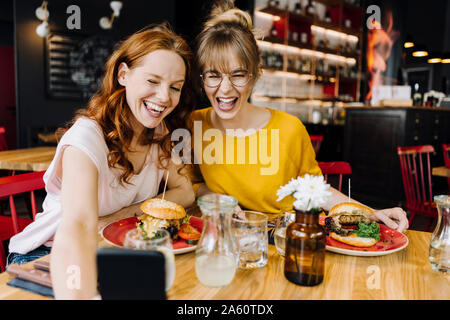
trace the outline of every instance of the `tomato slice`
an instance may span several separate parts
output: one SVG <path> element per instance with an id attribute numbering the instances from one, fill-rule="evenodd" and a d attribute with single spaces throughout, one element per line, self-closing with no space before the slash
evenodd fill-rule
<path id="1" fill-rule="evenodd" d="M 343 229 L 356 230 L 360 228 L 356 225 L 343 225 L 342 227 Z"/>
<path id="2" fill-rule="evenodd" d="M 182 223 L 180 227 L 178 232 L 178 236 L 183 239 L 188 240 L 196 240 L 200 239 L 201 234 L 196 228 L 189 224 L 185 223 Z"/>

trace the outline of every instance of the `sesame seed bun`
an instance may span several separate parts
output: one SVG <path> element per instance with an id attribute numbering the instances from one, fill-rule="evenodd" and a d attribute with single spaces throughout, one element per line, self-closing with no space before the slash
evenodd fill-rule
<path id="1" fill-rule="evenodd" d="M 183 219 L 186 215 L 186 211 L 182 206 L 170 201 L 157 198 L 153 198 L 145 201 L 141 204 L 140 208 L 144 213 L 156 218 L 169 220 L 172 219 Z"/>
<path id="2" fill-rule="evenodd" d="M 373 238 L 359 237 L 356 234 L 352 233 L 348 236 L 342 236 L 337 234 L 331 231 L 330 236 L 330 237 L 334 239 L 343 243 L 358 247 L 370 247 L 376 244 L 377 240 Z"/>
<path id="3" fill-rule="evenodd" d="M 366 206 L 362 205 L 358 203 L 348 202 L 344 202 L 336 205 L 329 211 L 328 216 L 334 216 L 339 215 L 345 212 L 346 215 L 360 215 L 362 214 L 368 217 L 370 217 L 373 213 L 372 209 Z"/>

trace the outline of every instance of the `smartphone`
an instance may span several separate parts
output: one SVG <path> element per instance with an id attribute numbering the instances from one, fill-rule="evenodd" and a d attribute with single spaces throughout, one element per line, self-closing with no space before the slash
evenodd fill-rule
<path id="1" fill-rule="evenodd" d="M 147 250 L 139 250 L 120 248 L 98 248 L 97 253 L 98 281 L 98 289 L 103 300 L 166 300 L 165 283 L 165 260 L 162 252 Z"/>

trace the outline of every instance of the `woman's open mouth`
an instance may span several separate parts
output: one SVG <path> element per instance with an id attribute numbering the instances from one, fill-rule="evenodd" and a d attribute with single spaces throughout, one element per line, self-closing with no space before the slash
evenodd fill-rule
<path id="1" fill-rule="evenodd" d="M 146 109 L 152 117 L 157 118 L 159 118 L 164 111 L 167 107 L 155 104 L 151 102 L 147 101 L 143 101 L 143 103 Z"/>
<path id="2" fill-rule="evenodd" d="M 229 111 L 233 109 L 238 99 L 237 97 L 226 98 L 222 97 L 215 98 L 218 103 L 218 106 L 221 111 Z"/>

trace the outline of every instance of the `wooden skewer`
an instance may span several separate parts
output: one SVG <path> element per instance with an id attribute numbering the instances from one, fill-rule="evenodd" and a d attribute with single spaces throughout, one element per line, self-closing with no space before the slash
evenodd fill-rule
<path id="1" fill-rule="evenodd" d="M 167 170 L 167 173 L 164 187 L 162 199 L 164 200 L 166 188 L 167 187 L 167 183 L 169 175 L 169 170 Z"/>
<path id="2" fill-rule="evenodd" d="M 348 192 L 349 202 L 351 202 L 351 187 L 350 183 L 351 179 L 349 177 L 348 185 L 348 189 L 349 187 Z"/>

